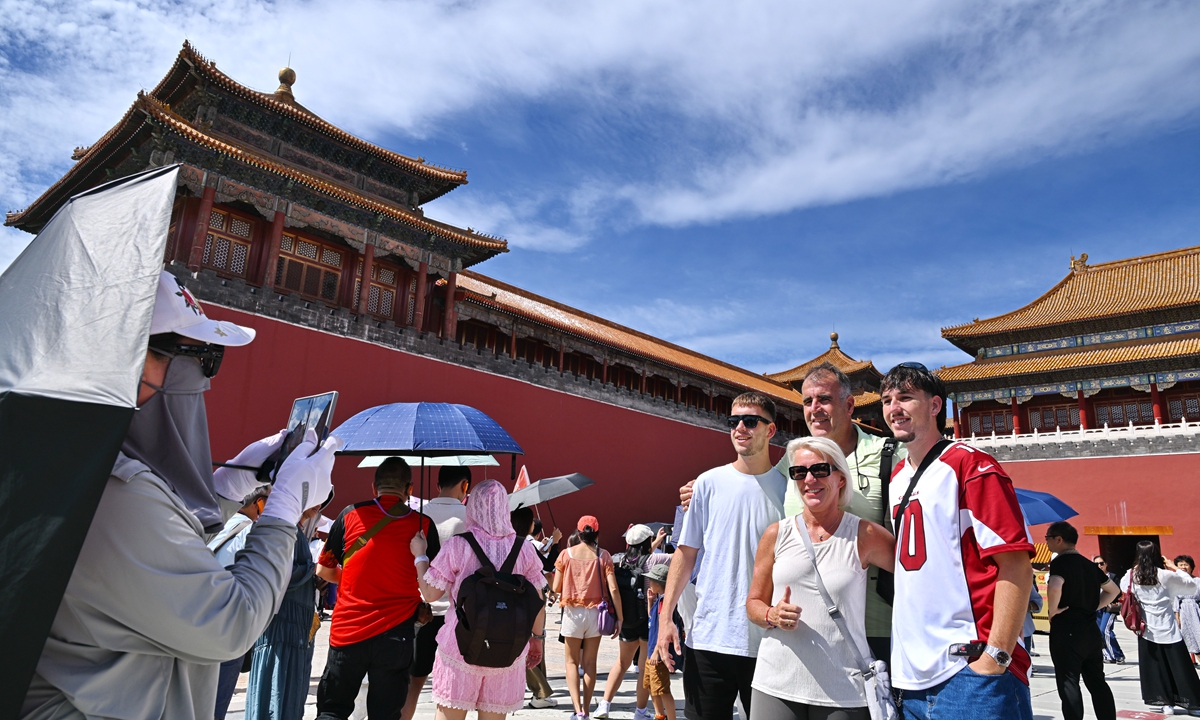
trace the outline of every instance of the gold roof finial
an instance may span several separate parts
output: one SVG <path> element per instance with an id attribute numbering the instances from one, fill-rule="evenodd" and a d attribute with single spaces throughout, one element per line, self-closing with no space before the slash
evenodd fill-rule
<path id="1" fill-rule="evenodd" d="M 1082 253 L 1077 261 L 1075 256 L 1071 255 L 1070 266 L 1071 272 L 1082 272 L 1087 270 L 1088 266 L 1087 267 L 1088 253 Z"/>
<path id="2" fill-rule="evenodd" d="M 295 99 L 292 90 L 292 86 L 296 80 L 296 72 L 288 66 L 279 71 L 278 77 L 281 84 L 274 93 L 277 100 L 289 103 L 294 103 Z"/>
<path id="3" fill-rule="evenodd" d="M 839 336 L 837 332 L 832 332 L 830 335 L 831 345 L 831 349 L 835 348 L 839 348 L 838 342 Z"/>

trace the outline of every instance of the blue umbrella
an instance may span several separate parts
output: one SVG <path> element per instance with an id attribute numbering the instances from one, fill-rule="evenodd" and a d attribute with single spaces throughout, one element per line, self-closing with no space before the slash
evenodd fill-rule
<path id="1" fill-rule="evenodd" d="M 1037 525 L 1055 522 L 1077 516 L 1078 512 L 1052 494 L 1022 489 L 1014 488 L 1021 508 L 1029 525 Z"/>
<path id="2" fill-rule="evenodd" d="M 481 454 L 524 454 L 522 449 L 510 435 L 486 414 L 472 407 L 457 404 L 420 402 L 416 403 L 396 403 L 374 407 L 363 411 L 346 421 L 331 433 L 343 439 L 344 445 L 339 455 L 418 455 L 426 457 Z"/>

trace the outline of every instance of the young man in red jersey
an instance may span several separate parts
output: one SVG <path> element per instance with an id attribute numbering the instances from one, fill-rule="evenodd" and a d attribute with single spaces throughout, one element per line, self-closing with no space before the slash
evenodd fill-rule
<path id="1" fill-rule="evenodd" d="M 1019 641 L 1032 581 L 1030 559 L 1034 548 L 1011 482 L 994 458 L 965 444 L 947 441 L 941 436 L 946 412 L 946 391 L 940 379 L 918 363 L 903 363 L 888 372 L 881 385 L 884 416 L 898 441 L 905 443 L 908 455 L 893 474 L 889 489 L 891 513 L 897 528 L 891 682 L 902 691 L 903 716 L 909 720 L 1033 720 L 1028 682 L 1029 656 Z"/>
<path id="2" fill-rule="evenodd" d="M 317 709 L 320 720 L 349 719 L 365 675 L 369 680 L 367 711 L 372 719 L 396 720 L 401 716 L 410 684 L 410 671 L 414 658 L 414 622 L 421 600 L 413 554 L 408 546 L 415 533 L 424 532 L 428 541 L 428 557 L 436 556 L 440 544 L 436 527 L 429 518 L 410 509 L 407 502 L 411 489 L 411 470 L 401 458 L 388 458 L 377 468 L 374 485 L 377 498 L 345 508 L 333 524 L 317 567 L 317 576 L 340 585 L 332 619 L 326 668 L 318 687 Z"/>

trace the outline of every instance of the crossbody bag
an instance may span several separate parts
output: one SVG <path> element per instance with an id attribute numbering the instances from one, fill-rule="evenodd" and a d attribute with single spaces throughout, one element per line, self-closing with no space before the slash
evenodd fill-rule
<path id="1" fill-rule="evenodd" d="M 825 586 L 818 568 L 813 543 L 799 515 L 794 517 L 796 528 L 802 539 L 811 562 L 818 590 L 829 614 L 850 650 L 863 677 L 864 689 L 871 720 L 897 720 L 898 716 L 892 696 L 887 664 L 882 660 L 867 661 L 860 651 L 848 628 L 844 617 Z"/>

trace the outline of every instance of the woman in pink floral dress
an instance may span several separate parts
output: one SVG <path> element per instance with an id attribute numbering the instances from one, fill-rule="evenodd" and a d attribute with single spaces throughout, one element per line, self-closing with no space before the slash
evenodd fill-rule
<path id="1" fill-rule="evenodd" d="M 543 609 L 534 622 L 533 636 L 525 652 L 507 668 L 489 668 L 467 664 L 460 653 L 455 635 L 457 619 L 453 611 L 447 613 L 445 624 L 437 635 L 438 648 L 432 673 L 432 695 L 437 707 L 436 720 L 463 720 L 469 710 L 478 710 L 480 720 L 502 720 L 506 714 L 520 709 L 524 700 L 526 667 L 539 664 L 543 651 L 545 613 Z M 486 481 L 473 489 L 466 505 L 466 527 L 495 566 L 501 566 L 517 539 L 511 523 L 507 492 L 498 481 Z M 481 567 L 468 542 L 459 537 L 441 538 L 441 550 L 431 564 L 425 556 L 427 543 L 423 535 L 416 535 L 411 544 L 422 592 L 426 601 L 438 600 L 449 592 L 451 605 L 456 604 L 460 583 Z M 525 576 L 539 591 L 545 584 L 542 563 L 533 545 L 522 538 L 522 548 L 513 572 Z"/>

